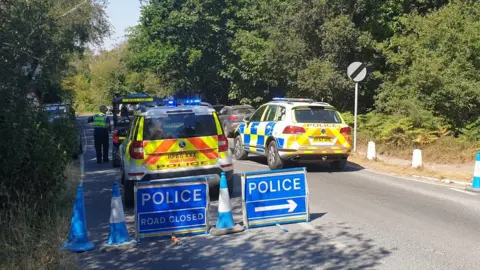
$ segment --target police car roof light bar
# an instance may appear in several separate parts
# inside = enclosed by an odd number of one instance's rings
[[[314,102],[313,99],[303,98],[274,98],[271,100],[275,101],[279,101],[294,102],[310,102],[310,103]]]

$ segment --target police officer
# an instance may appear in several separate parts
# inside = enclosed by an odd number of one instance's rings
[[[93,122],[94,130],[94,138],[97,161],[97,163],[102,163],[102,148],[103,150],[103,162],[109,162],[108,154],[109,146],[109,134],[111,131],[110,120],[108,116],[106,115],[107,109],[106,105],[101,105],[99,109],[100,113],[93,116],[88,119],[88,122]]]

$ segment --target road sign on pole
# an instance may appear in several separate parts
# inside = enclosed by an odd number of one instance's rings
[[[208,234],[208,216],[209,196],[208,183],[206,178],[196,177],[197,178],[174,179],[167,179],[160,181],[137,182],[135,186],[135,205],[136,237],[137,241],[147,238],[169,237],[181,235],[204,234]]]
[[[366,68],[366,64],[359,62],[352,62],[347,69],[347,73],[350,79],[352,79],[355,83],[355,95],[354,116],[354,141],[353,152],[356,152],[357,136],[357,119],[358,97],[358,83],[363,80],[366,76],[367,72]]]
[[[267,226],[290,223],[305,222],[309,222],[308,191],[308,186],[305,168],[292,168],[294,169],[271,170],[267,171],[247,172],[242,174],[242,186],[243,216],[245,228]]]

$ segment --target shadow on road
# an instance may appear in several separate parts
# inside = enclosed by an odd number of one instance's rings
[[[183,245],[175,245],[169,240],[147,241],[139,244],[136,248],[123,253],[119,252],[103,253],[96,250],[84,254],[82,260],[87,268],[110,269],[310,269],[318,267],[322,269],[371,269],[379,266],[384,258],[390,255],[391,251],[376,246],[374,242],[363,235],[350,233],[348,227],[343,228],[340,224],[327,224],[308,231],[291,231],[287,233],[273,233],[263,229],[252,229],[239,234],[215,237],[209,235],[186,238],[181,238]],[[323,235],[320,231],[330,230],[330,227],[342,228],[336,235],[328,237]],[[107,224],[103,229],[108,230]]]
[[[289,162],[285,164],[285,168],[303,167],[307,167],[307,172],[319,172],[332,173],[353,172],[366,169],[359,164],[352,162],[348,162],[347,167],[343,170],[335,170],[330,167],[329,164],[324,163],[312,164],[305,164],[294,162]],[[263,165],[268,166],[266,158],[262,156],[253,156],[253,155],[248,157],[248,160]],[[265,169],[268,170],[268,167]]]

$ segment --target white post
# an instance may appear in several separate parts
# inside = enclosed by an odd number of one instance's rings
[[[376,155],[375,142],[371,141],[369,142],[368,143],[367,154],[367,158],[368,160],[372,160],[376,158]]]
[[[356,82],[355,85],[355,99],[354,116],[354,141],[353,152],[356,152],[357,138],[357,115],[358,97],[358,82]]]
[[[420,149],[414,149],[412,159],[412,168],[418,168],[423,166],[422,157],[422,153]]]

